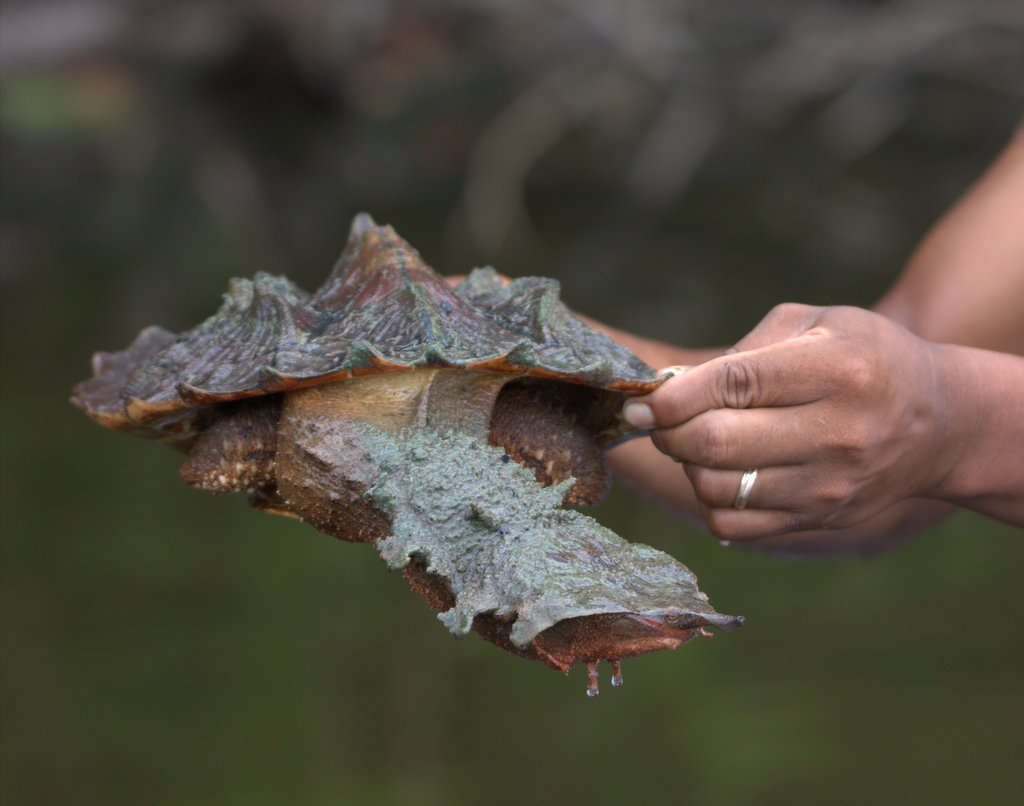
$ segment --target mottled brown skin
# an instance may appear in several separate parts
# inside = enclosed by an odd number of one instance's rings
[[[214,494],[257,491],[274,483],[274,462],[277,449],[281,396],[269,396],[253,401],[240,401],[222,406],[212,418],[210,424],[197,435],[189,450],[189,455],[179,470],[182,479],[191,485]]]

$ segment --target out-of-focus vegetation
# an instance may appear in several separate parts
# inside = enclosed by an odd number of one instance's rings
[[[721,547],[618,489],[596,515],[621,534],[666,548],[692,566],[717,607],[749,617],[743,631],[625,664],[626,686],[588,701],[579,670],[568,680],[473,639],[455,644],[424,605],[364,547],[339,544],[299,524],[193,491],[178,482],[173,452],[98,429],[65,401],[94,349],[120,349],[146,324],[185,329],[213,311],[229,277],[271,270],[313,289],[327,272],[357,210],[393,224],[443,273],[491,262],[507,274],[559,277],[570,305],[626,329],[682,344],[726,344],[739,338],[777,301],[872,303],[925,229],[986,165],[1019,120],[1024,98],[1024,9],[1000,0],[853,2],[483,0],[271,3],[6,0],[0,13],[2,341],[3,697],[0,793],[5,804],[420,804],[586,802],[1011,804],[1022,790],[1022,543],[1019,532],[965,512],[896,552],[871,560],[791,564]]]

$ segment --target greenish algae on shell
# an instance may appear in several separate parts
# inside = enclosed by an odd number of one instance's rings
[[[508,460],[505,451],[458,432],[442,434],[408,430],[396,435],[367,426],[360,429],[380,472],[366,494],[376,506],[392,515],[392,536],[377,542],[377,549],[391,570],[401,569],[417,558],[426,561],[426,570],[447,580],[456,598],[454,606],[438,616],[456,637],[468,634],[476,617],[483,614],[515,617],[510,636],[513,645],[524,649],[541,632],[565,619],[609,613],[627,613],[660,616],[684,613],[702,617],[703,622],[728,629],[738,625],[737,618],[716,613],[696,586],[696,578],[689,569],[665,553],[642,544],[628,542],[586,515],[560,507],[571,480],[543,488],[530,471]]]

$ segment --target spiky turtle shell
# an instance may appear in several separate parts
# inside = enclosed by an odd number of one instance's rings
[[[195,414],[205,406],[372,374],[444,367],[549,378],[599,388],[642,394],[658,385],[654,371],[627,349],[582,322],[560,300],[557,281],[527,276],[505,286],[492,268],[474,270],[465,281],[452,290],[390,226],[377,226],[368,214],[356,215],[346,246],[325,284],[311,296],[286,278],[258,273],[253,280],[233,279],[219,311],[197,327],[177,336],[159,327],[146,328],[125,351],[95,354],[92,377],[75,387],[73,401],[103,426],[178,442],[187,441],[195,430]]]

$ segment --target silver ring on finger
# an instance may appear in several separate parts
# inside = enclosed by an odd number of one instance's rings
[[[743,472],[733,504],[734,508],[742,510],[747,507],[758,473],[756,468]]]

